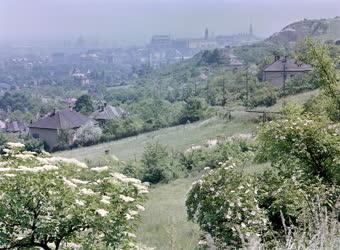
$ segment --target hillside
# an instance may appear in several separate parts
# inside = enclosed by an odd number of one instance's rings
[[[335,40],[340,38],[340,17],[337,17],[329,19],[312,19],[314,20],[305,19],[301,21],[295,22],[285,27],[280,31],[276,33],[271,36],[266,40],[267,42],[280,43],[282,44],[299,41],[307,36],[310,36],[314,38],[325,40]]]
[[[157,131],[146,133],[140,135],[107,143],[65,151],[55,153],[55,155],[70,158],[75,158],[82,161],[89,161],[93,164],[101,164],[104,159],[106,150],[118,157],[120,159],[125,161],[130,160],[139,159],[143,152],[146,145],[154,142],[158,142],[176,150],[184,150],[194,145],[204,144],[207,140],[216,138],[221,135],[230,136],[235,133],[243,133],[251,131],[256,128],[256,124],[248,122],[246,117],[237,116],[232,122],[226,122],[225,120],[218,118],[213,118],[203,121],[190,124],[161,129]]]

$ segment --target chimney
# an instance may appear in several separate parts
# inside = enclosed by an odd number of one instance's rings
[[[283,63],[286,63],[287,61],[287,56],[284,56]]]
[[[279,60],[281,58],[277,55],[275,55],[275,60],[274,58],[275,62]]]

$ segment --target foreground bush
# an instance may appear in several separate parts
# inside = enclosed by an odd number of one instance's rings
[[[234,170],[235,165],[232,163],[223,163],[218,169],[212,170],[200,180],[194,183],[189,193],[186,201],[187,211],[189,219],[197,222],[202,230],[209,233],[213,237],[215,245],[220,249],[224,249],[228,247],[241,247],[243,238],[258,237],[262,234],[267,231],[267,227],[269,222],[265,210],[260,208],[257,193],[258,191],[253,178],[244,175]]]
[[[199,180],[193,184],[188,194],[186,202],[188,218],[193,221],[198,223],[203,232],[209,233],[218,249],[230,249],[248,247],[256,250],[255,244],[259,244],[259,249],[271,249],[282,247],[286,240],[300,234],[305,233],[304,241],[308,242],[314,240],[308,236],[315,237],[316,229],[315,219],[322,213],[332,219],[332,226],[336,221],[337,205],[339,201],[340,189],[336,186],[329,186],[317,178],[305,179],[305,175],[298,171],[293,174],[289,172],[279,172],[272,170],[267,171],[263,174],[255,175],[250,175],[243,173],[240,166],[228,162],[221,164],[218,168],[211,170]],[[298,239],[293,239],[301,246],[306,242],[298,242]],[[285,242],[291,245],[292,242]]]
[[[305,173],[322,178],[327,182],[340,184],[340,124],[331,122],[326,118],[307,115],[288,115],[286,119],[271,122],[263,126],[260,132],[259,137],[260,155],[268,160],[272,161],[276,165],[289,167],[289,161],[295,161]]]
[[[243,172],[242,161],[236,157],[232,160],[238,164],[224,163],[211,171],[200,180],[194,184],[188,195],[186,203],[189,219],[196,221],[204,232],[208,232],[212,237],[216,246],[221,250],[230,247],[239,248],[252,245],[254,240],[261,243],[263,247],[271,249],[281,247],[289,237],[298,237],[293,235],[306,234],[305,241],[311,242],[317,228],[311,227],[317,214],[324,213],[328,216],[339,214],[338,207],[340,194],[339,181],[340,131],[338,123],[334,123],[324,117],[317,117],[300,113],[299,109],[288,109],[283,112],[286,117],[281,120],[271,122],[263,125],[258,136],[259,159],[270,161],[272,166],[264,172],[251,175]],[[301,245],[310,244],[303,242],[294,242]],[[258,223],[262,220],[265,224]],[[337,218],[333,216],[333,221]]]
[[[148,192],[145,186],[139,181],[111,171],[109,167],[89,168],[84,164],[75,160],[49,156],[23,151],[23,144],[9,143],[0,158],[0,249],[25,249],[38,247],[44,249],[72,249],[76,248],[93,249],[102,246],[106,249],[128,248],[133,246],[133,230],[139,211],[144,209],[141,205],[144,199],[143,194]]]

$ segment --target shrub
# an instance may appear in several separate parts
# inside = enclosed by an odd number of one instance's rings
[[[141,162],[142,162],[142,180],[148,182],[153,183],[166,182],[174,178],[178,175],[178,171],[176,170],[177,166],[172,164],[170,156],[168,151],[166,147],[156,142],[157,143],[147,145],[143,154]]]
[[[280,238],[285,229],[284,227],[295,227],[299,228],[304,227],[307,222],[314,216],[314,205],[318,204],[320,207],[332,209],[339,195],[339,189],[334,186],[329,186],[321,181],[320,179],[308,176],[301,170],[297,167],[292,171],[286,169],[279,171],[268,170],[263,174],[257,176],[258,196],[260,207],[266,210],[273,232],[276,237]]]
[[[0,248],[5,249],[39,248],[46,249],[75,248],[92,249],[102,245],[108,248],[126,248],[133,243],[133,231],[138,214],[138,209],[145,210],[141,205],[144,199],[143,195],[148,190],[139,181],[114,172],[108,167],[88,168],[85,164],[72,159],[66,159],[22,151],[23,144],[9,143],[5,154],[0,157],[1,168],[0,175]]]
[[[267,231],[268,222],[266,211],[259,206],[259,202],[257,196],[257,188],[255,184],[254,179],[239,172],[233,170],[236,164],[229,162],[225,162],[218,168],[207,173],[198,181],[193,184],[188,194],[186,201],[187,211],[189,219],[197,222],[202,230],[209,233],[214,240],[214,244],[220,249],[225,249],[228,247],[240,247],[243,241],[252,237],[258,237],[263,233]]]
[[[29,138],[25,138],[24,145],[25,143],[25,150],[28,151],[34,152],[41,153],[44,148],[44,144],[41,140],[33,138],[27,137]]]
[[[7,141],[6,137],[5,137],[4,133],[0,132],[0,152],[1,154],[1,150],[4,148]]]
[[[309,115],[301,115],[299,116],[292,116],[282,120],[272,121],[262,127],[259,134],[258,139],[260,150],[260,156],[272,161],[275,164],[287,167],[289,160],[293,160],[297,161],[300,167],[304,170],[306,174],[310,174],[322,178],[326,181],[331,182],[340,183],[340,139],[340,128],[338,123],[333,123],[329,121],[324,117],[316,117]]]
[[[199,98],[196,98],[192,97],[194,98],[190,98],[187,100],[183,109],[182,116],[180,119],[180,123],[193,122],[200,120],[203,117],[205,109],[206,109],[206,105],[205,101]]]
[[[263,85],[257,84],[255,85],[250,87],[250,92],[248,100],[244,98],[244,102],[246,106],[251,107],[264,106],[268,107],[273,105],[276,103],[277,99],[277,92],[276,88],[268,84]]]
[[[280,93],[281,95],[285,94],[286,95],[291,95],[295,94],[300,93],[307,90],[311,90],[315,89],[319,87],[317,79],[317,75],[312,73],[308,73],[308,74],[295,75],[295,76],[287,80],[285,86],[284,93]]]
[[[77,130],[74,135],[74,143],[87,146],[95,143],[99,141],[102,135],[102,131],[101,128],[91,123],[89,123],[87,124],[82,126],[78,129]]]

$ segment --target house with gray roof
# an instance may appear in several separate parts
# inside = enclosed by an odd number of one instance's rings
[[[309,65],[294,59],[287,59],[287,57],[283,57],[285,58],[276,58],[276,60],[271,64],[265,67],[263,71],[263,80],[266,81],[273,83],[275,86],[282,87],[285,81],[286,80],[297,75],[305,74],[311,71],[312,71],[312,67]]]
[[[112,120],[119,119],[123,118],[128,115],[128,111],[127,113],[123,108],[119,107],[112,107],[114,106],[104,104],[103,106],[99,107],[99,109],[92,113],[91,118],[97,121],[101,124],[103,124],[108,121]]]
[[[93,122],[93,120],[73,110],[69,109],[64,110],[56,111],[55,110],[51,113],[47,115],[39,120],[30,124],[29,127],[29,133],[35,138],[41,139],[50,149],[52,149],[59,145],[60,141],[60,134],[64,131],[69,131],[73,132],[80,127],[89,123]],[[70,143],[72,143],[70,137]]]

